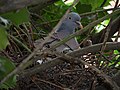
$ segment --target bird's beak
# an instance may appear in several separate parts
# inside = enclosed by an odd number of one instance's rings
[[[82,22],[76,21],[76,23],[78,26],[78,28],[82,29],[83,27],[81,23]]]

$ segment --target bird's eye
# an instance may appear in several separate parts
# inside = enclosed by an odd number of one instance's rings
[[[69,19],[72,19],[70,16]]]

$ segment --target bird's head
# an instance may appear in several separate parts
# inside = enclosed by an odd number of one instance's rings
[[[68,23],[73,23],[74,26],[75,24],[75,28],[79,28],[82,29],[83,27],[80,21],[81,19],[81,17],[79,16],[80,15],[74,12],[70,12],[72,13],[69,13],[67,17],[66,16],[66,21],[67,19]]]

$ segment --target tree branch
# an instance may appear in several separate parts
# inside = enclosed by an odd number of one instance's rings
[[[0,6],[0,14],[3,13],[5,13],[11,11],[16,10],[29,6],[38,5],[38,3],[41,7],[40,9],[39,7],[39,11],[42,7],[43,6],[45,5],[43,4],[47,4],[54,1],[59,1],[57,0],[2,0],[1,2],[0,0],[0,4],[3,6]]]
[[[81,17],[83,17],[97,13],[109,11],[113,10],[120,9],[119,7],[115,7],[117,8],[113,8],[107,9],[97,10],[93,11],[80,14]]]
[[[36,66],[30,69],[26,70],[22,72],[19,72],[20,75],[24,77],[25,76],[34,75],[32,74],[38,73],[47,69],[51,67],[55,66],[59,64],[62,64],[64,61],[59,58],[61,57],[57,58],[56,58],[51,61],[49,61],[43,64],[39,65]],[[100,52],[101,46],[104,44],[102,43],[98,44],[97,44],[90,46],[89,46],[85,48],[80,49],[67,54],[68,55],[74,57],[81,57],[83,55],[90,53],[97,53],[99,50]],[[109,43],[106,43],[106,47],[105,50],[115,50],[120,48],[120,42],[113,42],[115,43],[111,42],[107,42]],[[73,61],[75,60],[73,59],[72,59]]]

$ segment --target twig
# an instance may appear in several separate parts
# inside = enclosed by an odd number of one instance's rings
[[[108,0],[104,0],[100,6],[101,7],[105,6],[104,5],[107,1]]]
[[[33,32],[31,28],[30,29],[30,24],[28,29],[28,27],[27,27],[25,23],[23,25],[27,33],[28,37],[28,41],[30,48],[33,48],[33,37],[32,39]]]
[[[115,9],[118,5],[119,4],[119,0],[116,0],[116,2],[114,7]]]
[[[19,44],[23,46],[28,52],[32,52],[30,49],[19,40],[13,36],[8,34],[8,36],[12,38],[14,40]]]
[[[101,53],[99,52],[101,56],[109,62],[112,63],[112,61],[111,61],[105,56]]]
[[[80,83],[83,79],[83,77],[80,77],[76,82],[76,83],[72,85],[72,88],[75,89],[76,88],[79,83],[80,85]]]
[[[33,83],[39,88],[39,90],[41,89],[39,85],[35,82],[35,80],[30,78]]]
[[[120,34],[120,29],[119,27],[118,33],[115,39],[115,42],[117,42]]]
[[[23,39],[21,36],[20,32],[18,32],[22,29],[18,28],[20,29],[19,31],[15,25],[14,29],[22,41]],[[25,34],[26,36],[26,33]]]
[[[53,83],[48,81],[46,81],[42,79],[36,79],[39,81],[43,82],[47,84],[49,84],[58,88],[62,90],[64,90],[64,88]],[[69,90],[70,90],[70,89],[69,88]]]
[[[102,12],[113,10],[115,10],[120,9],[119,7],[115,8],[105,9],[100,10],[96,10],[91,12],[87,12],[79,15],[82,16],[80,17],[86,16],[97,13]]]

